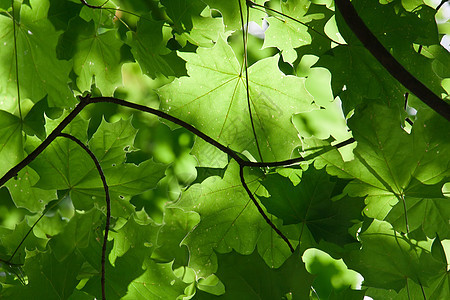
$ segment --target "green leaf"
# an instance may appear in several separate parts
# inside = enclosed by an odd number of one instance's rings
[[[269,212],[283,220],[284,224],[294,224],[301,223],[301,226],[307,226],[315,238],[317,243],[322,239],[342,245],[356,240],[349,233],[349,228],[362,219],[361,215],[361,211],[364,205],[360,199],[347,197],[340,199],[333,199],[336,182],[323,170],[317,170],[310,168],[303,173],[301,181],[297,186],[293,186],[289,179],[277,174],[269,175],[264,179],[262,183],[269,192],[272,197],[258,197]]]
[[[414,230],[421,227],[428,237],[434,237],[437,231],[441,235],[446,238],[450,237],[450,226],[448,222],[448,217],[450,214],[450,207],[447,203],[448,199],[443,196],[442,191],[443,182],[433,185],[424,185],[413,179],[405,192],[405,203],[399,203],[393,207],[386,218],[396,229],[405,232]],[[406,212],[408,220],[408,230],[405,224],[405,209],[404,205],[406,205]]]
[[[184,31],[190,31],[193,26],[193,18],[200,15],[200,14],[205,7],[205,5],[202,1],[196,0],[161,0],[161,4],[166,8],[166,12],[169,17],[174,23],[174,30],[180,33]]]
[[[77,76],[76,82],[79,92],[90,91],[95,76],[95,84],[104,96],[112,96],[117,87],[122,86],[121,66],[122,64],[120,50],[124,42],[117,38],[115,29],[101,31],[97,28],[93,21],[87,22],[80,18],[75,18],[70,21],[68,30],[61,36],[58,48],[60,57],[66,59],[73,59],[73,69]]]
[[[162,74],[166,76],[179,76],[185,74],[184,61],[175,55],[175,53],[166,48],[165,45],[167,44],[168,38],[163,35],[163,21],[155,21],[149,16],[141,17],[137,24],[137,28],[135,32],[128,32],[127,35],[128,39],[127,44],[131,47],[131,51],[134,57],[139,64],[144,74],[154,79],[158,74]]]
[[[189,77],[180,78],[158,90],[162,98],[161,108],[167,112],[182,119],[236,151],[248,151],[255,157],[260,159],[250,120],[245,88],[245,82],[238,62],[230,46],[226,44],[224,40],[220,39],[212,49],[199,48],[196,54],[190,53],[178,53],[182,58],[186,60]],[[251,108],[256,135],[261,153],[264,160],[278,160],[290,158],[293,150],[300,143],[296,131],[291,122],[292,114],[311,110],[311,97],[304,87],[304,79],[284,75],[277,67],[278,57],[274,56],[260,61],[249,67],[249,83]],[[224,97],[226,101],[216,101],[220,97]],[[273,88],[271,84],[275,84],[278,88]],[[206,82],[203,78],[210,78]],[[223,167],[219,165],[209,167]]]
[[[23,158],[23,139],[21,129],[21,122],[19,118],[5,111],[1,110],[0,111],[0,173],[2,177],[6,172]]]
[[[404,96],[406,89],[397,82],[375,59],[364,47],[356,45],[351,45],[344,47],[338,47],[334,48],[321,57],[315,66],[327,68],[333,75],[331,83],[334,97],[338,96],[342,101],[342,106],[345,116],[361,103],[378,101],[390,106],[398,110],[404,106]]]
[[[246,16],[247,16],[246,12],[247,10],[246,1],[242,0],[236,1],[210,0],[201,0],[208,4],[210,8],[219,10],[222,15],[225,24],[226,30],[236,30],[242,28],[240,10],[241,5],[244,22],[247,20]],[[254,21],[259,24],[261,24],[261,20],[265,17],[265,13],[261,11],[257,10],[251,10],[249,21]],[[256,0],[255,3],[262,5],[265,2],[261,0]]]
[[[144,258],[133,253],[133,251],[130,251],[121,257],[117,258],[113,267],[107,260],[105,270],[105,274],[107,274],[105,282],[106,298],[109,299],[122,299],[127,293],[127,289],[130,283],[144,273],[142,262]],[[99,272],[92,277],[81,290],[95,296],[97,299],[101,298],[100,265],[100,261],[99,259],[101,246],[99,242],[97,246],[97,251],[91,254],[92,258],[96,260],[96,266],[92,266]]]
[[[364,230],[359,235],[362,245],[361,249],[353,250],[343,259],[349,267],[363,274],[365,286],[378,287],[400,291],[406,284],[406,279],[409,278],[418,284],[420,283],[426,286],[439,274],[446,271],[446,266],[442,263],[434,259],[430,253],[431,243],[428,242],[420,243],[410,240],[394,231],[392,227],[389,223],[383,221],[373,220],[371,224]]]
[[[127,295],[122,299],[143,299],[141,300],[150,299],[175,299],[181,295],[184,295],[187,284],[173,274],[172,263],[157,264],[151,260],[146,260],[143,267],[146,270],[144,274],[137,278],[129,285]]]
[[[264,47],[276,47],[281,51],[284,61],[292,63],[297,59],[297,54],[294,49],[311,43],[311,38],[307,31],[308,31],[308,27],[287,17],[282,16],[272,17],[267,18],[269,26],[265,32]],[[307,0],[290,0],[281,2],[281,12],[291,17],[304,23],[306,23],[310,20],[305,15],[308,10],[310,2]]]
[[[132,248],[134,255],[142,258],[149,257],[155,246],[156,242],[156,238],[159,227],[152,223],[146,224],[138,224],[133,215],[125,225],[118,230],[110,233],[110,235],[114,240],[114,246],[109,256],[110,261],[114,263],[117,258],[122,256]]]
[[[333,291],[329,299],[332,300],[363,300],[365,297],[365,291],[363,290],[354,290],[349,288],[345,289],[345,290],[338,292]]]
[[[343,141],[351,137],[351,133],[349,132],[345,118],[342,111],[342,102],[338,99],[334,98],[330,85],[331,77],[331,73],[327,70],[323,68],[310,68],[317,60],[316,56],[304,55],[299,65],[298,75],[307,77],[306,82],[306,87],[309,93],[314,97],[314,102],[321,107],[312,111],[300,113],[293,116],[293,123],[301,135],[308,138],[312,136],[321,139],[327,139],[331,136],[337,141]]]
[[[57,199],[56,190],[44,190],[33,186],[38,182],[39,178],[37,174],[31,167],[26,167],[18,173],[17,178],[14,178],[7,182],[6,185],[17,208],[18,207],[22,207],[27,209],[31,212],[42,212],[49,201]]]
[[[220,299],[237,299],[241,298],[250,299],[280,299],[288,295],[294,299],[304,299],[309,297],[310,289],[314,276],[308,273],[297,252],[292,255],[279,269],[273,269],[267,266],[260,256],[255,252],[249,255],[242,255],[235,252],[226,254],[218,254],[219,268],[216,274],[224,284],[226,291],[224,295],[217,297]]]
[[[423,5],[411,12],[407,12],[400,6],[393,2],[386,5],[381,5],[377,2],[355,1],[351,3],[371,31],[401,64],[414,76],[439,95],[443,92],[441,85],[441,78],[436,75],[432,67],[433,59],[429,59],[418,53],[418,48],[414,49],[413,44],[428,45],[439,44],[437,28],[434,19],[435,11],[431,8]],[[333,78],[333,88],[334,94],[342,99],[345,113],[347,113],[358,104],[367,99],[378,99],[382,101],[388,101],[388,105],[401,108],[404,101],[403,94],[407,91],[397,83],[364,48],[345,23],[339,12],[336,19],[340,32],[350,46],[336,48],[319,63],[323,66],[327,66],[332,72],[340,75]],[[383,22],[378,18],[383,15]]]
[[[101,218],[101,214],[97,209],[93,209],[85,213],[75,212],[74,216],[70,220],[65,227],[63,232],[55,236],[50,240],[49,244],[56,258],[60,261],[65,260],[70,253],[77,249],[87,248],[89,246],[91,233],[93,229],[102,226]]]
[[[131,120],[120,120],[113,123],[109,123],[105,120],[103,120],[97,130],[93,135],[91,140],[89,143],[90,149],[99,161],[102,167],[106,169],[110,165],[119,164],[124,162],[126,157],[126,153],[130,152],[132,149],[137,131],[132,125]]]
[[[77,277],[80,270],[83,259],[80,255],[74,252],[69,255],[65,260],[60,262],[50,252],[44,253],[36,253],[27,260],[23,268],[25,273],[28,277],[28,283],[25,287],[17,286],[11,289],[6,289],[4,296],[18,299],[32,298],[39,299],[66,299],[70,297],[79,281]]]
[[[199,277],[206,277],[217,269],[217,260],[214,251],[221,253],[227,253],[234,249],[239,253],[248,254],[253,252],[261,230],[267,225],[247,195],[239,180],[239,166],[235,163],[230,163],[223,179],[215,176],[207,178],[202,184],[193,185],[185,192],[174,206],[185,211],[194,211],[200,215],[200,223],[187,236],[182,243],[188,246],[190,256],[189,267],[193,268]],[[247,173],[245,179],[251,190],[256,190],[258,184],[256,175]]]
[[[48,94],[48,102],[50,106],[69,107],[76,103],[67,83],[72,63],[56,59],[56,46],[59,34],[47,18],[49,4],[48,0],[30,0],[30,6],[24,4],[20,6],[20,19],[16,25],[19,81],[21,86],[20,93],[22,99],[28,98],[36,103]],[[13,25],[12,18],[0,14],[0,41],[2,48],[0,59],[3,62],[0,67],[0,80],[5,83],[0,89],[0,96],[2,100],[2,109],[13,113],[17,106],[16,70],[15,66]]]
[[[225,30],[222,18],[214,18],[210,16],[211,13],[209,12],[209,16],[196,16],[192,17],[192,28],[189,32],[185,32],[180,35],[176,35],[178,41],[183,45],[188,41],[192,44],[202,47],[212,47],[219,38],[226,35],[224,32]]]
[[[17,264],[23,264],[25,260],[26,250],[30,251],[36,249],[44,249],[46,242],[46,240],[37,237],[31,232],[22,244],[20,244],[22,240],[30,229],[30,227],[25,220],[23,220],[15,226],[14,230],[10,230],[5,228],[0,228],[0,255],[3,260],[8,261],[13,253],[16,252],[14,257],[11,262]]]
[[[97,158],[101,163],[110,192],[112,204],[112,216],[126,216],[134,209],[128,201],[131,197],[153,188],[164,175],[166,166],[149,160],[143,162],[138,166],[134,164],[125,163],[125,154],[130,151],[130,146],[133,142],[136,131],[131,125],[129,121],[119,121],[113,124],[105,122],[101,124],[98,131],[93,136],[89,143]],[[66,138],[58,138],[31,164],[41,177],[36,186],[43,189],[69,189],[72,201],[77,209],[90,210],[94,205],[102,209],[106,209],[104,187],[94,163],[88,154],[77,144]],[[80,118],[72,121],[65,131],[79,138],[83,142],[87,139],[87,122]],[[58,121],[48,121],[48,128],[51,129]]]
[[[157,246],[152,257],[158,260],[166,262],[174,261],[175,265],[187,265],[189,258],[189,254],[186,247],[180,244],[187,234],[192,231],[195,226],[199,223],[200,219],[197,213],[189,212],[185,212],[181,209],[165,207],[164,212],[163,223],[158,233],[157,240]]]
[[[316,167],[320,168],[326,164],[328,173],[344,178],[354,178],[344,190],[351,196],[365,196],[367,205],[364,212],[367,216],[383,220],[391,210],[394,205],[400,206],[393,214],[398,216],[404,198],[408,209],[418,204],[422,205],[431,204],[427,210],[438,216],[438,210],[443,200],[437,199],[429,201],[424,199],[436,197],[440,186],[428,187],[441,181],[449,175],[449,158],[444,153],[450,152],[448,141],[450,131],[436,129],[448,127],[448,122],[439,118],[434,118],[427,120],[419,120],[414,124],[411,135],[404,131],[396,113],[387,107],[379,105],[362,106],[349,121],[349,125],[358,144],[354,152],[355,160],[345,163],[337,151],[328,152],[315,162]],[[448,224],[442,227],[443,222],[440,216],[436,219],[419,219],[424,215],[420,213],[410,218],[414,225],[412,229],[420,225],[425,226],[431,238],[436,231],[442,236],[448,235]],[[429,191],[420,195],[416,191]],[[396,229],[405,231],[404,226]],[[419,204],[417,198],[421,199]]]

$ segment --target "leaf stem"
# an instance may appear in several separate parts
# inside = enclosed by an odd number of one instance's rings
[[[18,107],[20,119],[22,121],[22,117],[21,102],[20,94],[19,73],[18,60],[17,41],[16,24],[15,17],[16,17],[14,4],[14,0],[11,0],[12,10],[12,16],[14,43],[14,55],[15,63],[16,79],[17,95]],[[22,122],[21,125],[22,127]]]
[[[90,8],[95,9],[102,9],[104,5],[108,3],[109,1],[110,0],[106,0],[102,5],[95,6],[97,5],[90,5],[89,2],[88,4],[86,0],[80,0],[81,3]]]
[[[405,278],[406,282],[406,288],[407,292],[408,300],[412,300],[411,299],[409,288],[408,279],[407,277]]]
[[[261,152],[255,128],[253,119],[250,98],[249,87],[248,64],[248,44],[247,46],[248,40],[249,12],[249,8],[250,7],[246,6],[247,10],[246,9],[247,14],[246,17],[247,19],[245,24],[244,22],[243,11],[241,3],[241,0],[237,0],[239,5],[240,17],[242,28],[243,41],[244,53],[244,59],[245,77],[246,95],[250,121],[251,123],[253,133],[255,140],[258,153],[261,161],[263,161],[262,153]]]
[[[11,266],[19,266],[22,264],[17,264],[11,263],[12,260],[21,246],[34,228],[40,220],[44,217],[47,212],[55,207],[59,204],[64,197],[65,195],[62,197],[56,202],[51,206],[44,210],[41,215],[34,223],[30,228],[14,251],[13,253],[8,260],[9,261],[5,261],[0,259],[0,261],[4,262]]]
[[[403,193],[401,196],[401,198],[403,206],[405,219],[406,232],[409,236],[410,229],[409,231],[409,225],[407,213],[407,206],[406,201]]]
[[[105,190],[106,208],[106,221],[105,230],[102,248],[101,261],[101,279],[102,299],[104,300],[106,299],[105,278],[105,269],[106,253],[106,249],[109,231],[111,214],[111,203],[108,184],[107,186],[106,178],[99,162],[94,153],[84,144],[80,140],[73,136],[69,134],[64,133],[60,133],[59,136],[67,138],[75,142],[90,156],[94,163],[97,169],[103,184],[104,192]]]

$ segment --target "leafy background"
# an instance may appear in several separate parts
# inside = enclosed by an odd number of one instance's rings
[[[188,123],[250,161],[279,161],[303,156],[308,158],[299,164],[272,168],[244,167],[242,175],[251,194],[295,249],[293,254],[284,240],[264,220],[241,182],[239,163],[182,127],[152,115],[111,103],[90,104],[63,130],[86,144],[99,160],[108,182],[112,202],[106,265],[106,299],[364,299],[450,299],[448,263],[450,231],[448,194],[450,123],[426,106],[386,72],[349,30],[332,1],[286,0],[256,1],[186,0],[118,1],[89,1],[89,5],[103,5],[101,9],[91,8],[79,1],[41,0],[0,0],[0,172],[1,176],[34,150],[77,104],[79,95],[111,96],[159,109]],[[100,177],[88,155],[74,142],[58,136],[35,160],[0,188],[0,299],[101,299],[101,253],[106,215],[105,195]],[[449,21],[444,7],[436,11],[437,2],[416,0],[372,1],[355,0],[351,2],[372,32],[404,67],[448,103],[450,88],[450,58],[448,50]],[[268,28],[264,31],[252,29],[243,43],[242,21]],[[354,138],[357,142],[338,149],[329,146]]]

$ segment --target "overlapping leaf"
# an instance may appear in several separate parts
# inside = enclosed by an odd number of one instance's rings
[[[280,268],[276,269],[269,268],[257,253],[253,253],[249,255],[243,255],[233,252],[226,254],[219,254],[219,267],[217,275],[225,285],[226,293],[218,297],[218,299],[237,299],[241,298],[250,299],[281,299],[288,296],[294,299],[306,299],[309,297],[310,289],[314,276],[308,273],[297,252],[292,255]],[[208,299],[208,296],[204,295],[199,299]]]
[[[291,122],[292,114],[312,110],[312,98],[304,86],[304,79],[291,76],[286,76],[278,69],[276,56],[259,61],[249,68],[249,88],[251,113],[256,134],[256,139],[252,127],[246,96],[244,74],[230,46],[224,40],[220,39],[212,49],[199,48],[196,54],[190,53],[178,53],[182,58],[186,60],[189,77],[182,77],[158,90],[162,97],[162,109],[173,115],[177,116],[236,151],[249,151],[255,158],[260,159],[259,152],[264,160],[278,160],[290,158],[292,150],[300,143],[296,131]],[[259,147],[258,151],[256,140],[257,139]]]
[[[179,33],[186,31],[190,31],[193,26],[193,18],[199,16],[202,11],[206,5],[202,1],[198,0],[161,0],[161,4],[165,7],[168,15],[174,23],[174,29]]]
[[[224,0],[201,0],[206,3],[213,9],[217,9],[222,14],[225,24],[226,30],[236,30],[242,28],[241,17],[241,11],[243,18],[245,24],[247,21],[247,8],[246,1],[244,0],[222,1]],[[265,15],[265,13],[261,11],[257,10],[251,10],[248,20],[250,21],[254,21],[258,24],[261,24],[262,19]],[[255,3],[262,5],[265,2],[261,0],[256,0]]]
[[[363,203],[360,199],[348,197],[333,201],[332,197],[337,195],[336,190],[339,194],[339,189],[336,181],[332,182],[330,176],[323,170],[316,170],[311,167],[308,171],[303,173],[301,181],[297,186],[293,186],[289,179],[277,174],[267,176],[262,183],[269,192],[271,197],[260,197],[261,201],[269,212],[283,220],[284,224],[293,224],[300,223],[308,228],[318,243],[321,239],[341,245],[355,241],[349,233],[349,228],[361,220],[361,211],[363,207]]]
[[[196,271],[197,276],[204,277],[209,275],[217,269],[217,259],[214,251],[221,253],[226,253],[234,250],[242,254],[249,254],[253,252],[261,230],[267,225],[247,195],[239,180],[239,166],[235,163],[231,163],[228,168],[223,179],[216,177],[210,177],[200,184],[192,185],[174,206],[187,211],[196,211],[200,216],[200,222],[182,242],[188,246],[190,256],[189,265]],[[255,190],[258,185],[256,174],[246,174],[246,180],[251,190]]]
[[[308,27],[300,23],[293,20],[293,19],[282,16],[278,16],[276,17],[271,17],[267,18],[269,25],[268,29],[265,32],[264,47],[276,47],[282,51],[283,59],[287,62],[293,63],[297,58],[297,54],[294,49],[311,43],[311,38],[307,31]],[[304,17],[308,10],[310,1],[306,0],[288,0],[290,1],[281,2],[280,12],[304,23],[308,22],[310,19]]]
[[[77,276],[80,269],[83,258],[75,252],[71,253],[64,261],[59,262],[50,251],[42,253],[37,252],[28,259],[27,259],[23,269],[28,278],[28,284],[25,286],[18,286],[10,287],[1,295],[11,299],[16,298],[61,299],[66,299],[71,296],[78,282]]]
[[[19,118],[5,111],[0,110],[0,156],[0,171],[1,177],[13,166],[20,161],[23,157],[23,146],[22,129],[21,122]]]
[[[163,35],[163,21],[155,21],[149,16],[145,16],[140,19],[135,32],[128,32],[128,43],[131,47],[131,51],[141,67],[142,71],[149,77],[154,78],[159,74],[162,74],[166,76],[180,76],[185,74],[184,61],[177,57],[176,54],[165,47],[168,37]]]
[[[17,49],[14,49],[14,34],[12,18],[0,14],[0,44],[2,48],[0,52],[0,79],[3,83],[0,88],[1,108],[12,113],[17,107],[17,99],[15,54],[17,50],[20,89],[21,98],[27,98],[36,103],[48,94],[48,101],[50,106],[70,107],[76,102],[68,85],[68,78],[72,63],[62,60],[58,60],[56,56],[56,46],[59,34],[47,18],[49,4],[48,0],[29,0],[30,5],[24,4],[20,6],[20,19],[16,19],[16,31]]]
[[[362,245],[361,249],[351,251],[348,256],[344,260],[349,267],[358,271],[364,276],[364,284],[368,286],[377,287],[381,287],[385,289],[393,289],[398,291],[404,287],[408,278],[419,284],[426,286],[440,273],[446,273],[446,266],[441,262],[433,258],[430,252],[432,243],[426,242],[422,244],[409,240],[394,230],[389,223],[383,221],[373,220],[373,222],[359,234]]]
[[[76,82],[78,89],[82,92],[91,90],[91,86],[95,78],[95,84],[104,95],[112,96],[116,88],[122,85],[121,66],[121,53],[120,49],[124,43],[116,37],[117,32],[113,29],[105,29],[101,30],[95,25],[94,21],[87,22],[80,18],[75,18],[70,21],[68,30],[62,36],[59,46],[59,57],[66,59],[73,59],[73,67],[77,77]]]
[[[444,120],[437,117],[416,122],[410,135],[401,128],[400,120],[395,112],[383,106],[377,105],[370,105],[356,111],[355,116],[348,122],[358,145],[354,151],[355,160],[345,163],[337,151],[328,152],[316,161],[316,166],[321,167],[327,164],[327,172],[345,178],[355,178],[344,190],[353,196],[366,196],[366,207],[363,212],[368,216],[383,220],[395,204],[402,207],[405,201],[407,209],[418,205],[417,201],[425,201],[422,205],[431,204],[427,212],[434,211],[432,215],[439,216],[435,219],[422,219],[423,215],[414,214],[411,220],[412,224],[426,226],[428,235],[435,236],[433,230],[441,236],[446,236],[449,230],[447,222],[436,209],[442,206],[445,200],[436,196],[437,192],[427,195],[416,191],[436,191],[440,187],[431,187],[449,176],[449,159],[447,154],[449,150],[449,131],[441,128],[448,128],[448,123]],[[396,229],[400,231],[405,229],[405,225]],[[405,216],[397,211],[397,216]]]
[[[101,165],[107,179],[107,183],[110,189],[113,215],[128,215],[133,208],[128,201],[130,197],[155,187],[158,181],[163,177],[166,166],[149,160],[137,165],[124,163],[126,153],[132,145],[136,131],[131,126],[130,121],[119,121],[113,124],[103,123],[90,141],[90,145]],[[103,186],[96,168],[89,155],[74,142],[64,138],[58,138],[45,150],[33,164],[33,168],[38,172],[40,179],[36,186],[45,189],[69,189],[76,208],[88,210],[95,205],[101,208],[106,206]],[[77,118],[67,127],[66,131],[79,138],[82,142],[86,142],[87,124],[82,118]],[[50,129],[57,124],[57,121],[48,121],[48,128]]]

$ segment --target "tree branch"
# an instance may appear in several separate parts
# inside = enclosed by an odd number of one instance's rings
[[[77,138],[69,134],[64,133],[60,133],[59,136],[67,138],[75,142],[90,156],[94,163],[97,169],[103,184],[104,192],[105,190],[106,208],[106,214],[107,212],[105,230],[102,248],[101,261],[101,279],[102,299],[106,300],[105,279],[105,271],[106,249],[109,230],[111,214],[111,202],[110,197],[109,190],[104,173],[98,160],[92,151]]]
[[[65,119],[58,125],[38,147],[20,162],[9,170],[7,173],[0,178],[0,187],[4,185],[8,180],[16,176],[17,176],[18,172],[31,163],[42,151],[46,149],[49,145],[62,131],[81,111],[88,103],[88,98],[84,98],[80,97],[81,101]]]
[[[243,165],[240,165],[240,175],[241,183],[250,198],[256,207],[259,213],[264,219],[278,235],[279,236],[284,240],[289,247],[290,251],[293,253],[295,250],[292,245],[288,239],[273,223],[267,216],[248,187],[248,185],[246,184],[243,171],[244,167]]]
[[[375,36],[368,28],[358,14],[349,0],[335,0],[335,4],[341,13],[346,23],[364,46],[383,66],[386,70],[406,88],[418,97],[423,102],[436,112],[446,119],[450,121],[450,105],[435,94],[427,87],[410,73],[389,53]]]

